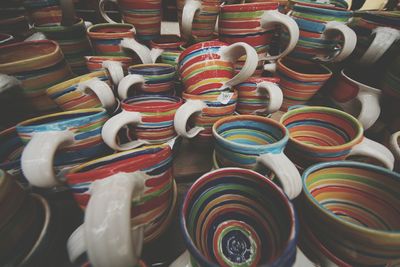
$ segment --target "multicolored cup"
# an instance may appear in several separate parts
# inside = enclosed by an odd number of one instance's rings
[[[350,156],[363,156],[375,159],[388,169],[393,170],[394,158],[391,152],[384,146],[365,137],[363,128],[360,122],[355,118],[349,114],[333,108],[314,106],[316,107],[300,107],[287,112],[281,118],[280,122],[289,130],[290,136],[290,140],[286,150],[289,158],[299,166],[305,168],[319,162],[324,162],[340,160],[344,160]]]
[[[207,173],[195,181],[186,194],[180,216],[181,230],[186,245],[191,255],[190,261],[179,266],[264,266],[268,265],[275,266],[292,266],[296,257],[297,221],[294,209],[287,197],[279,188],[268,179],[254,171],[237,168],[224,168]]]
[[[116,2],[118,5],[122,16],[122,20],[126,23],[134,25],[137,29],[137,38],[141,41],[149,41],[158,38],[160,34],[161,28],[161,19],[162,15],[161,13],[162,5],[161,0],[143,0],[139,1],[133,0],[99,0],[99,10],[101,15],[107,22],[112,23],[116,23],[105,13],[104,7],[107,2]]]
[[[16,43],[0,47],[0,54],[2,55],[0,61],[0,73],[13,76],[3,77],[1,81],[0,88],[8,87],[7,85],[13,77],[19,81],[19,85],[25,98],[28,99],[33,108],[39,111],[48,111],[56,109],[56,105],[46,94],[46,89],[51,86],[71,77],[72,73],[65,60],[60,48],[56,42],[47,40],[41,41],[32,41]],[[19,102],[16,98],[14,101]]]
[[[238,100],[236,110],[238,113],[243,115],[248,114],[259,115],[272,113],[280,109],[283,99],[282,91],[278,85],[280,78],[256,77],[250,77],[250,78],[234,87],[238,92]]]
[[[275,76],[280,78],[279,85],[283,93],[283,102],[280,110],[286,111],[289,107],[297,105],[302,105],[308,102],[321,88],[330,78],[332,76],[332,72],[326,67],[318,63],[311,63],[305,64],[286,58],[277,61],[277,67]]]
[[[170,64],[176,66],[178,65],[178,59],[184,48],[183,46],[187,43],[176,35],[171,34],[169,35],[162,35],[156,39],[150,41],[151,52],[151,56],[154,63],[158,60],[162,63]]]
[[[183,103],[182,99],[173,96],[155,95],[143,95],[125,99],[121,102],[122,112],[109,119],[104,126],[102,132],[102,136],[106,144],[113,149],[119,151],[132,149],[147,144],[162,144],[176,137],[177,135],[174,129],[174,117],[177,110]],[[131,126],[134,133],[133,141],[123,144],[119,144],[117,138],[118,132],[127,125]]]
[[[301,203],[301,212],[307,224],[317,239],[330,251],[353,266],[383,266],[395,264],[400,261],[400,256],[397,249],[400,245],[400,235],[398,231],[400,219],[399,202],[398,196],[400,192],[400,175],[383,168],[364,163],[339,161],[340,162],[328,162],[315,165],[306,170],[303,175],[303,189],[304,193]]]
[[[91,72],[95,72],[103,69],[107,69],[111,75],[114,73],[119,75],[115,75],[115,77],[112,77],[113,83],[116,85],[118,85],[120,81],[128,72],[128,67],[133,64],[133,59],[129,57],[117,56],[86,56],[86,65],[90,73]],[[121,67],[123,72],[120,71]]]
[[[24,0],[23,3],[26,10],[27,10],[34,25],[39,26],[48,26],[61,25],[62,21],[62,17],[71,14],[75,14],[74,5],[66,5],[61,2],[63,1],[55,0]]]
[[[292,200],[301,193],[301,182],[300,175],[294,164],[283,152],[289,139],[289,131],[281,124],[271,119],[259,116],[251,115],[238,115],[221,119],[214,123],[212,131],[215,139],[215,157],[220,167],[238,167],[255,170],[264,174],[266,168],[274,173],[280,184],[288,197]]]
[[[232,88],[233,86],[242,82],[252,76],[257,67],[258,57],[255,49],[246,43],[240,42],[231,45],[218,41],[209,41],[196,44],[189,47],[179,56],[179,71],[186,93],[193,94],[197,94],[213,93]],[[240,72],[235,75],[234,68],[235,63],[242,55],[246,55],[246,60]]]
[[[144,64],[148,64],[152,62],[149,49],[135,40],[136,34],[136,30],[134,26],[130,24],[117,23],[113,24],[107,23],[97,24],[92,26],[87,29],[87,34],[90,39],[96,55],[101,56],[123,56],[130,57],[129,51],[134,52]]]
[[[60,184],[60,176],[67,166],[72,166],[91,159],[110,153],[110,149],[106,146],[101,137],[101,130],[108,117],[106,111],[101,108],[96,109],[83,109],[52,114],[34,118],[19,123],[16,127],[19,136],[23,143],[26,144],[21,157],[21,164],[23,173],[26,178],[33,186],[50,188]],[[54,165],[57,170],[54,170]]]
[[[160,63],[156,63],[152,64],[139,64],[131,66],[127,69],[129,74],[120,81],[118,88],[118,94],[121,100],[126,99],[129,95],[129,91],[134,90],[134,95],[150,94],[167,95],[174,95],[174,83],[176,75],[176,69],[173,65]]]

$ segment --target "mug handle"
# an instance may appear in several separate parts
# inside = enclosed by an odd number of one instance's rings
[[[116,4],[118,0],[100,0],[98,5],[100,14],[104,20],[105,19],[108,23],[117,23],[117,22],[111,19],[106,13],[104,7],[106,2],[112,2]]]
[[[106,69],[107,69],[110,74],[113,84],[117,86],[119,83],[124,77],[124,71],[122,67],[122,63],[120,62],[108,60],[103,62],[102,63],[102,67]]]
[[[284,193],[285,192],[289,199],[293,199],[297,197],[301,193],[302,189],[302,183],[301,176],[299,172],[295,166],[285,154],[282,151],[278,153],[272,153],[262,154],[257,160],[274,172],[276,176],[283,188]]]
[[[129,75],[128,75],[121,80],[118,86],[118,95],[121,100],[128,98],[128,92],[132,85],[136,84],[140,84],[143,86],[145,82],[144,76],[136,74],[131,74]]]
[[[391,47],[394,42],[400,39],[400,31],[396,29],[388,27],[376,27],[372,32],[375,36],[371,44],[358,63],[365,65],[371,65],[381,58],[386,51]]]
[[[164,51],[164,49],[156,48],[152,48],[150,51],[150,56],[152,59],[152,63],[155,63],[156,61],[161,55]]]
[[[115,106],[116,102],[112,89],[108,86],[108,84],[104,82],[97,78],[93,78],[91,79],[86,81],[80,82],[77,86],[77,90],[82,92],[84,93],[88,90],[92,90],[99,99],[103,107],[107,109],[113,108]]]
[[[380,95],[371,93],[360,91],[356,98],[360,101],[361,105],[361,110],[359,114],[357,119],[360,121],[363,126],[365,130],[369,128],[376,122],[380,115],[381,111],[381,109],[379,101],[379,96]]]
[[[338,62],[343,60],[347,58],[352,53],[356,46],[357,41],[357,37],[354,31],[346,25],[342,23],[334,21],[331,21],[327,23],[323,34],[328,36],[328,39],[331,34],[335,37],[337,32],[343,36],[344,43],[342,48],[339,53],[335,54],[333,57],[329,57],[325,58],[316,57],[314,58],[318,60],[324,62]]]
[[[57,150],[59,148],[66,145],[72,144],[74,140],[74,136],[70,131],[66,130],[67,131],[50,131],[34,133],[33,137],[25,147],[21,156],[21,167],[24,175],[31,185],[44,188],[50,188],[61,184],[57,178],[53,168],[54,157]]]
[[[191,39],[190,38],[192,34],[192,29],[194,17],[197,11],[201,9],[201,5],[202,7],[201,1],[195,0],[187,0],[185,3],[182,13],[182,32],[183,36],[187,39]]]
[[[350,152],[348,156],[358,155],[365,156],[376,159],[377,160],[384,164],[385,167],[390,170],[393,170],[394,166],[394,157],[390,150],[383,145],[365,137],[364,137],[362,142],[353,147]]]
[[[136,41],[135,39],[131,38],[124,38],[121,42],[121,46],[126,49],[132,50],[134,52],[138,55],[143,64],[149,64],[153,63],[153,61],[150,54],[150,49],[144,45]]]
[[[90,188],[91,196],[85,212],[84,233],[85,240],[87,247],[87,252],[89,260],[93,266],[105,267],[112,266],[135,266],[139,261],[142,249],[144,237],[144,226],[140,226],[132,230],[131,223],[131,205],[133,197],[136,199],[141,199],[145,190],[145,182],[146,178],[144,172],[135,172],[133,173],[118,173],[103,179],[94,181]]]
[[[226,82],[225,85],[230,88],[246,80],[253,75],[257,67],[258,63],[258,55],[255,49],[251,46],[246,43],[242,42],[238,42],[221,48],[221,54],[222,52],[221,58],[230,62],[235,63],[238,59],[244,55],[246,55],[246,59],[244,64],[240,72],[236,74],[233,78]]]
[[[400,131],[393,133],[390,137],[389,141],[389,145],[390,149],[397,160],[400,160],[400,147],[398,141],[399,136],[400,138]]]
[[[3,92],[4,92],[9,89],[16,86],[20,86],[21,85],[21,81],[14,77],[9,75],[0,73],[0,93]]]
[[[269,99],[267,105],[268,106],[264,109],[256,110],[256,113],[263,113],[268,112],[266,113],[271,113],[275,112],[280,109],[281,106],[283,101],[283,94],[279,86],[276,84],[272,82],[264,81],[265,82],[258,83],[256,89],[257,87],[257,93],[260,93],[260,91],[265,91],[269,95]]]
[[[142,140],[136,140],[129,142],[125,144],[119,145],[116,141],[118,133],[123,127],[129,124],[137,125],[142,122],[142,115],[138,112],[133,112],[122,110],[122,112],[112,117],[103,125],[102,132],[102,137],[105,143],[111,148],[117,151],[121,151],[128,150],[138,147],[145,144],[150,144],[146,141]]]
[[[289,44],[283,52],[278,55],[272,56],[268,56],[262,60],[272,60],[272,61],[285,56],[291,52],[295,47],[299,39],[299,28],[295,20],[288,16],[283,14],[276,10],[268,10],[270,11],[265,11],[262,17],[260,22],[262,28],[267,29],[271,26],[280,25],[284,26],[287,29],[289,37]]]
[[[194,113],[200,112],[205,108],[207,107],[207,104],[200,100],[187,100],[183,105],[178,108],[175,114],[174,119],[174,126],[175,130],[179,136],[182,136],[188,138],[192,138],[199,134],[204,129],[203,127],[199,127],[197,126],[189,130],[185,130],[189,119]]]

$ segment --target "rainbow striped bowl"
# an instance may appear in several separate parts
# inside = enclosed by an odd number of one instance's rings
[[[294,209],[291,203],[283,192],[267,178],[253,171],[239,168],[224,168],[207,173],[199,178],[189,189],[185,198],[180,216],[181,228],[186,245],[191,255],[191,266],[292,266],[296,257],[297,223]]]
[[[335,161],[337,162],[322,163],[312,166],[303,173],[303,184],[302,213],[309,228],[324,246],[338,257],[355,266],[384,266],[391,266],[400,263],[400,174],[369,164],[347,161]]]

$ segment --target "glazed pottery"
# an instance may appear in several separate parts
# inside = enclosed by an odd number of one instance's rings
[[[215,155],[219,166],[224,167],[238,167],[255,170],[263,174],[266,168],[274,173],[283,189],[290,199],[297,197],[301,191],[301,182],[300,175],[294,164],[288,158],[283,152],[287,144],[289,137],[289,132],[282,124],[271,119],[259,116],[251,115],[240,115],[236,116],[232,116],[221,119],[214,123],[212,131],[215,141]]]
[[[354,155],[369,157],[375,159],[389,169],[393,169],[394,158],[390,151],[382,145],[365,137],[363,128],[360,122],[355,118],[349,114],[336,109],[325,107],[314,106],[312,107],[300,107],[287,112],[281,117],[280,122],[289,130],[290,138],[286,151],[291,160],[301,167],[305,168],[315,163],[342,160]]]
[[[315,165],[306,170],[303,175],[303,187],[304,193],[301,203],[302,213],[307,224],[317,239],[329,250],[339,257],[353,266],[388,266],[400,262],[399,245],[400,213],[398,196],[400,192],[400,175],[383,168],[368,164],[348,161],[322,163]]]
[[[332,76],[332,72],[324,66],[318,63],[312,63],[304,64],[286,58],[278,60],[275,76],[280,78],[279,85],[283,93],[283,101],[281,109],[285,111],[292,106],[306,104],[321,88],[330,78]]]
[[[256,69],[258,60],[257,52],[248,44],[240,42],[231,45],[218,41],[209,41],[196,44],[189,47],[179,56],[179,71],[186,93],[193,94],[200,94],[216,92],[228,89],[239,83],[244,81],[252,75]],[[246,60],[240,72],[234,75],[234,64],[242,55],[246,55]]]
[[[162,63],[170,64],[176,66],[177,66],[180,53],[184,50],[183,46],[187,43],[176,35],[162,35],[156,39],[150,41],[151,52],[151,56],[154,63],[158,60]]]
[[[236,110],[238,113],[243,115],[248,114],[260,115],[263,114],[269,114],[279,110],[282,104],[283,98],[282,92],[280,88],[277,84],[280,82],[279,78],[255,77],[251,77],[243,82],[235,86],[235,88],[238,92],[238,100]]]
[[[134,91],[134,95],[149,94],[170,95],[174,95],[174,82],[176,74],[176,68],[169,64],[157,63],[152,64],[139,64],[128,67],[128,75],[122,79],[118,87],[118,94],[121,100],[128,97],[130,91]]]
[[[274,184],[268,179],[254,171],[237,168],[224,168],[207,173],[195,181],[186,194],[180,216],[181,231],[186,245],[190,253],[190,262],[179,265],[181,266],[292,266],[296,257],[297,222],[294,210],[286,195]]]
[[[134,26],[130,24],[117,23],[113,24],[107,23],[97,24],[92,26],[87,29],[87,33],[91,41],[94,50],[96,55],[101,56],[124,56],[131,57],[130,51],[134,52],[144,64],[153,63],[150,54],[150,50],[145,46],[139,43],[135,40],[136,34],[136,30]]]
[[[116,100],[112,89],[113,85],[110,72],[106,70],[99,71],[87,74],[62,82],[47,89],[48,96],[55,101],[60,108],[65,111],[89,108],[103,107],[110,110],[116,106]],[[122,67],[120,68],[121,77],[123,75]]]
[[[30,16],[32,22],[37,26],[44,26],[61,25],[63,21],[63,15],[64,17],[64,23],[67,16],[71,16],[73,18],[67,18],[70,20],[74,20],[75,11],[73,5],[69,4],[64,4],[65,1],[61,0],[24,0],[23,3],[25,8],[28,12]]]
[[[159,144],[164,143],[176,137],[176,133],[174,129],[174,118],[176,111],[182,104],[182,99],[173,96],[153,95],[143,95],[132,97],[125,99],[121,102],[122,108],[122,112],[109,119],[104,126],[102,132],[102,136],[106,144],[113,149],[118,151],[127,150],[138,147],[145,144]],[[127,125],[132,126],[134,134],[132,141],[122,144],[118,142],[117,135],[120,130]]]
[[[41,41],[32,41],[16,43],[0,47],[0,73],[11,75],[19,81],[19,86],[22,90],[22,94],[37,111],[48,111],[56,109],[56,105],[46,94],[46,89],[51,86],[71,77],[72,73],[65,61],[59,46],[56,42],[47,40]],[[0,81],[0,88],[2,88],[10,82],[11,77],[6,77]],[[21,100],[15,99],[16,104]],[[19,88],[11,88],[15,90]]]
[[[105,3],[109,2],[113,2],[117,3],[122,16],[122,20],[126,23],[132,24],[136,27],[137,31],[137,36],[138,40],[143,41],[149,41],[155,39],[160,36],[161,24],[161,18],[162,16],[161,11],[162,5],[161,0],[143,0],[139,1],[133,0],[99,0],[99,10],[101,15],[107,22],[112,23],[116,23],[106,13],[104,9]]]
[[[117,56],[86,56],[86,65],[90,73],[91,72],[95,72],[100,70],[105,69],[109,70],[110,75],[115,74],[115,77],[112,77],[113,83],[116,85],[118,85],[120,81],[128,72],[128,67],[132,65],[133,59],[129,57]],[[121,66],[123,72],[120,71]]]
[[[21,157],[21,163],[23,174],[32,185],[39,187],[51,188],[61,183],[58,178],[62,173],[62,169],[109,153],[111,152],[104,143],[101,137],[101,130],[108,116],[105,110],[101,108],[95,109],[83,109],[46,115],[21,122],[16,127],[18,134],[22,141],[26,145]],[[53,166],[56,166],[57,172],[54,171]]]

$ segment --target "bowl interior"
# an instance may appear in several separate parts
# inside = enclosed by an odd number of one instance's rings
[[[0,51],[0,64],[11,64],[16,63],[23,60],[27,60],[38,59],[42,56],[49,55],[53,53],[57,50],[57,46],[55,43],[47,41],[40,41],[38,42],[27,42],[21,43],[14,45],[4,46]]]

